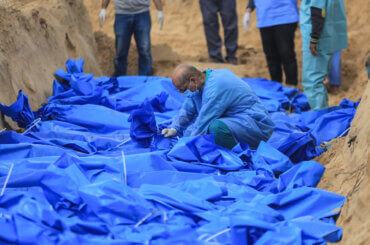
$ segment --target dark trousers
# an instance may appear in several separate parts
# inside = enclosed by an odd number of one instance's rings
[[[273,27],[260,28],[261,37],[263,45],[263,49],[265,54],[272,82],[273,81],[282,82],[282,68],[283,66],[286,78],[286,83],[292,85],[297,85],[298,83],[297,63],[296,56],[294,48],[294,39],[295,31],[297,27],[297,23],[293,23],[291,24],[287,24],[272,26]]]
[[[201,10],[202,14],[205,33],[208,49],[209,56],[213,59],[220,61],[224,61],[223,60],[221,52],[222,45],[222,41],[219,35],[219,27],[218,12],[220,12],[222,24],[224,28],[224,41],[227,55],[226,60],[235,59],[237,47],[238,31],[238,21],[236,9],[236,0],[199,0]]]
[[[151,45],[150,37],[151,21],[149,10],[145,12],[136,14],[118,14],[115,16],[114,31],[115,32],[116,56],[114,60],[115,70],[113,76],[116,77],[126,75],[127,67],[127,60],[132,36],[133,34],[137,46],[139,57],[139,63],[138,74],[140,75],[147,76],[152,75],[152,68]]]

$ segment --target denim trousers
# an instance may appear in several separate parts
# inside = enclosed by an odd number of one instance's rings
[[[135,14],[116,14],[115,18],[114,29],[115,34],[116,56],[114,59],[115,71],[112,76],[115,77],[126,75],[127,69],[127,60],[132,36],[133,34],[137,46],[139,59],[138,75],[148,76],[152,75],[152,66],[151,45],[150,36],[151,24],[151,20],[149,11],[144,12]]]

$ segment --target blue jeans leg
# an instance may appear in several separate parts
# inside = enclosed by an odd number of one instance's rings
[[[341,84],[341,50],[336,50],[338,51],[335,51],[332,57],[331,62],[330,70],[329,75],[329,81],[331,85],[333,85],[340,86]]]
[[[134,27],[134,15],[128,14],[117,14],[115,17],[114,29],[115,35],[116,41],[115,39],[116,49],[116,56],[114,59],[115,71],[112,76],[115,77],[126,75],[127,67],[127,59]]]
[[[135,19],[134,36],[138,51],[139,57],[139,64],[138,71],[139,75],[146,76],[152,76],[152,64],[151,47],[150,32],[151,28],[151,24],[150,11],[145,12],[141,13],[135,15]]]

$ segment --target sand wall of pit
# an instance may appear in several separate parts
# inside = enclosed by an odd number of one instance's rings
[[[14,102],[20,89],[29,96],[32,109],[36,110],[52,92],[53,73],[59,68],[63,68],[67,58],[85,58],[85,71],[101,74],[98,57],[97,48],[89,16],[82,0],[45,0],[41,1],[21,0],[4,1],[0,1],[0,103],[9,105]],[[5,126],[1,119],[0,128]]]

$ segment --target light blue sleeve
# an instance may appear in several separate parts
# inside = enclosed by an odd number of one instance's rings
[[[202,104],[199,114],[194,124],[194,129],[191,135],[194,136],[207,133],[208,128],[210,123],[215,119],[220,118],[224,113],[228,105],[229,98],[228,100],[228,93],[226,92],[219,91],[214,93],[210,92],[211,96],[205,96],[205,100]]]
[[[312,0],[311,5],[311,7],[314,7],[322,9],[326,9],[327,4],[327,0]]]
[[[174,128],[178,130],[177,131],[181,132],[185,130],[189,125],[193,123],[193,122],[197,116],[197,111],[195,103],[193,99],[189,98],[187,98],[181,108],[178,115],[174,118],[170,127],[170,128]]]

